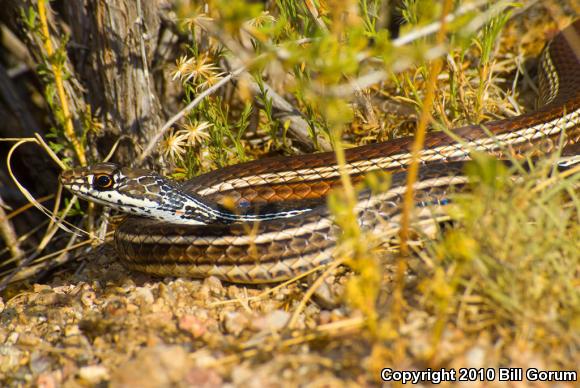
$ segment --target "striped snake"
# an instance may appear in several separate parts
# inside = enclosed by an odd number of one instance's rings
[[[115,230],[115,247],[126,266],[139,271],[164,276],[217,277],[226,281],[252,283],[281,281],[331,261],[339,230],[323,200],[330,190],[340,184],[340,174],[334,152],[270,158],[231,166],[202,175],[184,183],[173,182],[147,170],[128,168],[106,163],[64,171],[61,175],[61,184],[78,196],[130,214]],[[570,147],[577,160],[580,135],[580,20],[559,33],[545,48],[540,58],[540,108],[520,116],[428,134],[420,159],[423,165],[415,187],[418,209],[415,222],[428,224],[444,211],[450,193],[467,183],[462,167],[472,151],[481,151],[502,159],[535,149],[547,154],[561,145]],[[383,170],[392,171],[391,189],[378,194],[361,192],[355,210],[361,227],[391,234],[399,225],[401,199],[405,191],[406,168],[410,162],[411,136],[381,143],[346,149],[346,170],[356,182],[369,172]],[[233,208],[222,206],[226,202],[235,204]]]

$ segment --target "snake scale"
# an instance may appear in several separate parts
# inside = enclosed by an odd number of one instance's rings
[[[230,282],[257,283],[281,281],[331,261],[339,230],[323,200],[332,188],[340,185],[340,172],[333,152],[306,155],[274,157],[231,166],[202,175],[184,183],[173,182],[147,170],[121,167],[109,162],[63,171],[60,182],[78,196],[130,214],[115,230],[115,247],[126,266],[139,271],[164,276],[217,277]],[[577,144],[580,137],[580,21],[576,21],[553,38],[546,46],[540,58],[539,82],[541,93],[538,110],[515,117],[428,134],[420,157],[422,168],[415,186],[418,209],[415,222],[431,222],[444,210],[449,192],[467,184],[463,168],[472,151],[481,151],[502,158],[536,150],[543,154],[556,150],[559,145],[568,146],[577,154]],[[346,170],[355,182],[371,171],[384,170],[393,172],[390,190],[377,194],[363,191],[355,208],[361,227],[390,233],[398,228],[401,199],[405,192],[406,168],[410,162],[411,136],[346,150]],[[235,206],[231,209],[221,205],[226,199]]]

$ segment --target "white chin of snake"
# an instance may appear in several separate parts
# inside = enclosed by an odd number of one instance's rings
[[[145,199],[128,198],[120,195],[114,191],[105,191],[87,190],[75,185],[71,185],[70,189],[76,195],[81,198],[125,213],[172,223],[192,225],[204,225],[204,223],[193,219],[185,219],[180,216],[184,212],[160,210],[156,202]]]

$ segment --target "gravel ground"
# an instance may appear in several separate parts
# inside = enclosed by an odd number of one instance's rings
[[[11,291],[13,295],[0,300],[0,380],[11,386],[31,385],[48,387],[59,386],[189,386],[193,385],[212,386],[227,384],[250,386],[280,386],[282,382],[309,383],[315,386],[340,386],[358,382],[366,384],[368,377],[360,363],[360,355],[369,354],[369,343],[358,335],[361,319],[341,305],[330,310],[321,310],[316,303],[309,303],[298,316],[293,331],[285,328],[307,288],[306,283],[294,283],[256,300],[269,287],[251,287],[222,284],[216,277],[203,280],[173,279],[158,279],[127,271],[119,263],[111,246],[98,247],[80,264],[75,262],[53,276],[49,282]],[[346,327],[332,328],[337,322],[346,322]],[[334,343],[337,333],[346,343]],[[328,327],[329,336],[321,328]]]

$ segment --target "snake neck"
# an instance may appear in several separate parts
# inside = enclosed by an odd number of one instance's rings
[[[179,187],[165,183],[164,187],[168,189],[163,200],[155,210],[154,218],[176,224],[228,224],[240,222],[253,222],[266,221],[274,219],[293,217],[313,210],[310,208],[296,208],[269,206],[261,208],[257,207],[229,209],[219,204],[206,200],[200,196],[182,191]]]
[[[165,180],[160,186],[159,203],[155,208],[143,213],[137,214],[138,215],[178,224],[189,224],[198,225],[218,223],[231,223],[239,220],[234,213],[217,204],[205,200],[199,196],[181,191],[179,187]]]

